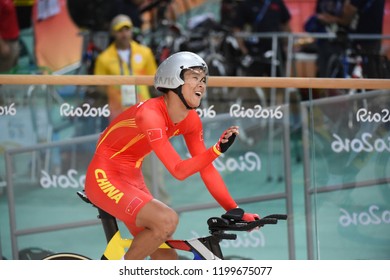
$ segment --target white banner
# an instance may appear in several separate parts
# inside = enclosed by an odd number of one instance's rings
[[[302,260],[290,261],[271,261],[261,260],[245,261],[237,260],[231,261],[227,260],[221,261],[204,261],[200,262],[183,260],[179,261],[74,261],[67,260],[61,261],[17,260],[19,261],[0,261],[0,273],[1,279],[29,279],[50,280],[58,278],[65,279],[108,279],[112,280],[135,279],[192,279],[203,280],[222,279],[226,280],[247,279],[357,279],[388,279],[390,272],[390,262],[382,260],[376,261],[372,260],[320,261],[306,261]]]

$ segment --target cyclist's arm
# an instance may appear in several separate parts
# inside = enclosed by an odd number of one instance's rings
[[[183,180],[192,175],[198,172],[211,163],[219,156],[214,152],[213,148],[209,148],[202,153],[188,159],[183,160],[173,147],[166,136],[164,134],[163,138],[158,141],[158,143],[151,143],[152,149],[168,170],[175,178],[179,180]]]
[[[212,164],[209,165],[200,172],[201,177],[210,193],[219,204],[227,211],[237,207],[237,204],[231,196],[222,178],[222,177]]]
[[[201,177],[207,188],[210,193],[219,204],[227,211],[237,207],[237,204],[231,196],[220,174],[216,169],[212,163],[203,168],[200,172]],[[201,126],[191,133],[184,135],[185,140],[190,153],[194,158],[198,155],[203,153],[206,149],[203,139],[202,134],[202,128],[200,123],[198,124]]]
[[[191,158],[183,160],[170,143],[166,133],[165,127],[166,127],[164,119],[158,114],[151,110],[138,117],[137,124],[146,136],[149,143],[153,151],[172,175],[179,180],[183,180],[192,175],[198,172],[206,166],[213,162],[219,155],[213,148],[206,149],[202,152]],[[146,116],[148,117],[141,117]]]
[[[236,203],[230,194],[221,176],[214,166],[211,163],[200,171],[201,176],[206,186],[211,194],[220,205],[227,211],[238,207]],[[200,119],[193,127],[192,132],[184,134],[187,146],[192,156],[196,157],[199,154],[203,153],[206,149],[202,135],[203,135],[203,131]],[[242,219],[246,221],[253,221],[259,218],[259,214],[245,213],[244,214]]]

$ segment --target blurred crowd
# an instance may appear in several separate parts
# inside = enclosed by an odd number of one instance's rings
[[[293,15],[288,7],[288,0],[231,0],[209,1],[215,3],[218,11],[197,12],[182,5],[192,3],[204,4],[208,1],[180,1],[180,4],[173,0],[115,0],[111,1],[95,0],[66,0],[66,5],[69,15],[79,28],[88,31],[90,35],[99,32],[106,32],[108,38],[107,45],[85,44],[83,63],[88,64],[86,74],[150,74],[157,65],[171,53],[182,50],[189,50],[200,54],[209,64],[214,58],[223,64],[223,68],[211,67],[212,74],[219,75],[287,76],[286,62],[289,50],[288,35],[292,33],[291,23]],[[293,51],[300,51],[316,55],[315,68],[315,77],[352,77],[356,65],[362,68],[362,77],[373,78],[388,78],[386,68],[388,64],[382,45],[385,0],[312,0],[315,8],[303,24],[302,29],[309,34],[311,39],[302,44],[297,40],[293,46]],[[21,29],[32,27],[33,6],[39,11],[43,7],[49,7],[48,12],[54,12],[60,5],[61,0],[0,0],[0,72],[7,72],[17,65],[20,48],[18,44]],[[99,63],[95,70],[97,57],[117,39],[117,30],[112,30],[112,20],[119,15],[126,16],[129,23],[122,27],[128,30],[129,35],[123,35],[122,39],[132,41],[132,48],[145,45],[152,53],[155,60],[148,70],[137,68],[135,59],[133,63],[127,62],[129,69],[121,68],[111,73]],[[343,73],[334,74],[337,63],[330,66],[330,61],[335,58],[353,58],[349,70]],[[177,20],[178,10],[187,10],[184,23]],[[130,57],[122,51],[123,58]],[[134,70],[130,69],[133,64]]]

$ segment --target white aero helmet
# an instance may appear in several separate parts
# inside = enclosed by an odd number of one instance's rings
[[[182,73],[183,70],[191,68],[199,67],[203,68],[204,72],[208,75],[208,67],[204,60],[198,55],[194,53],[186,51],[182,51],[173,54],[163,61],[159,66],[156,72],[154,79],[154,87],[158,90],[171,89],[175,89],[184,84]]]

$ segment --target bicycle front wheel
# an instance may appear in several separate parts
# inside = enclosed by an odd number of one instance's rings
[[[45,260],[89,260],[91,259],[87,257],[79,254],[71,253],[57,253],[48,256],[42,259]]]

